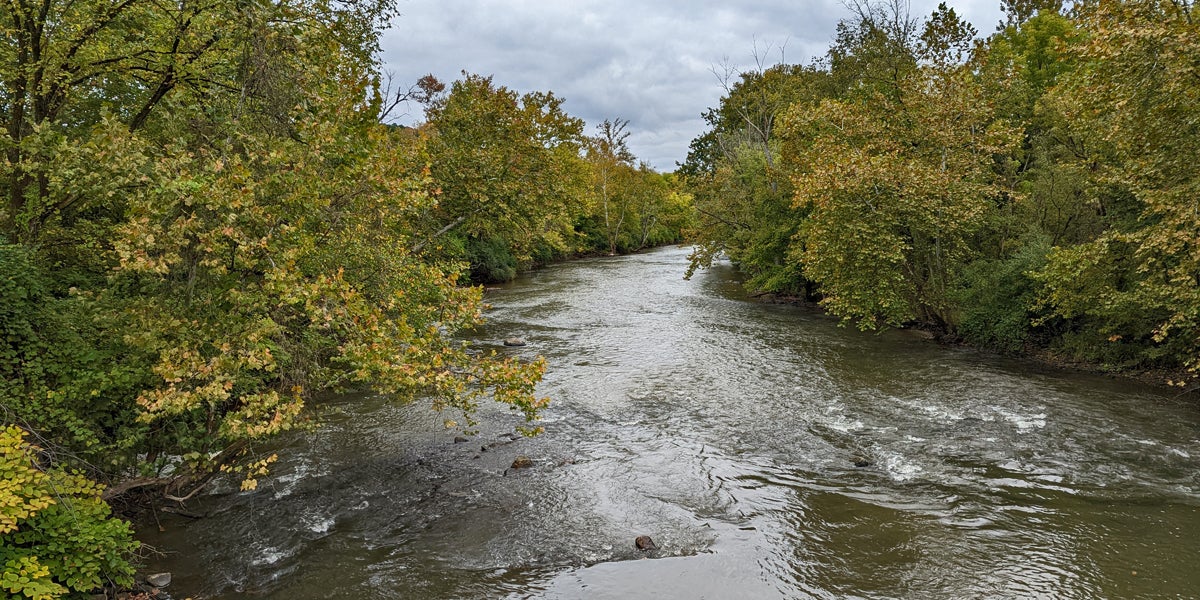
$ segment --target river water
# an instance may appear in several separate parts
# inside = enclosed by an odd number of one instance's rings
[[[766,305],[746,300],[735,271],[725,264],[683,281],[687,249],[668,248],[641,255],[586,260],[549,267],[489,293],[489,323],[476,334],[480,343],[510,354],[547,357],[550,366],[540,392],[553,398],[541,437],[509,439],[517,417],[498,407],[485,407],[480,434],[461,444],[426,407],[395,405],[365,394],[328,399],[316,409],[318,428],[282,439],[275,474],[252,493],[221,485],[188,507],[207,516],[196,521],[163,512],[142,538],[160,553],[147,559],[149,569],[174,572],[173,595],[215,599],[438,598],[906,598],[1200,598],[1200,407],[1162,392],[1100,377],[1060,372],[969,350],[945,348],[903,331],[874,334],[847,329],[810,308]],[[638,535],[651,535],[659,549],[647,554],[633,547]],[[507,469],[518,454],[532,458],[532,469]],[[502,348],[500,339],[526,337],[524,348]]]

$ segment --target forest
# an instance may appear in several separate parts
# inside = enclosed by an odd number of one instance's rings
[[[680,173],[694,197],[699,220],[693,271],[719,256],[729,256],[747,273],[754,292],[815,300],[844,322],[866,330],[919,326],[947,339],[1006,353],[1033,354],[1057,362],[1123,373],[1151,373],[1158,381],[1194,391],[1200,362],[1200,129],[1200,16],[1193,2],[1087,0],[1065,8],[1056,0],[1004,0],[1005,22],[985,38],[944,3],[927,19],[910,16],[905,2],[855,3],[855,18],[842,21],[826,54],[808,65],[767,64],[726,78],[726,95],[705,116],[710,128],[694,140]]]
[[[726,92],[676,173],[657,173],[628,150],[629,122],[615,115],[590,129],[552,91],[514,91],[484,75],[396,83],[380,72],[379,35],[397,15],[389,0],[207,0],[172,4],[146,0],[5,0],[0,17],[0,187],[0,589],[14,597],[59,598],[132,583],[139,543],[112,510],[151,498],[185,502],[216,476],[236,477],[251,491],[279,457],[261,449],[272,436],[302,426],[321,394],[365,388],[444,412],[447,427],[471,430],[478,404],[492,397],[526,420],[529,435],[548,400],[534,393],[546,363],[471,351],[455,336],[483,319],[483,283],[511,280],[524,269],[576,256],[628,252],[687,239],[697,243],[692,270],[725,255],[747,273],[752,291],[813,300],[844,322],[864,329],[917,327],[998,352],[1038,353],[1122,372],[1156,372],[1183,389],[1195,389],[1200,351],[1200,14],[1189,0],[1084,0],[1068,8],[1052,0],[1005,0],[1006,23],[985,38],[944,3],[930,17],[911,17],[902,2],[854,4],[825,55],[808,65],[770,64],[725,77]],[[422,124],[400,127],[389,117],[412,106],[425,111]]]

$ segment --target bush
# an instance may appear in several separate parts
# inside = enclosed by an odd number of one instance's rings
[[[44,470],[38,463],[39,448],[25,443],[25,430],[11,425],[0,429],[0,588],[11,597],[38,599],[60,598],[72,593],[87,593],[110,583],[122,586],[132,585],[134,570],[128,559],[140,545],[133,540],[129,524],[111,516],[110,508],[101,498],[101,487],[81,475],[58,468]]]
[[[473,283],[486,283],[511,281],[517,276],[518,262],[504,240],[498,237],[472,238],[467,240],[466,247],[467,256],[470,266],[470,278]]]
[[[1035,240],[1027,244],[1007,259],[975,261],[964,270],[954,300],[961,309],[958,333],[968,342],[975,346],[1012,353],[1021,351],[1034,332],[1035,310],[1040,284],[1029,275],[1045,265],[1049,244],[1042,240]]]
[[[128,349],[115,336],[106,336],[97,325],[85,299],[71,297],[58,298],[48,292],[49,285],[26,249],[13,245],[0,245],[0,408],[86,462],[110,471],[127,466],[134,458],[133,446],[143,437],[143,427],[136,423],[137,407],[133,400],[147,380],[146,358]]]

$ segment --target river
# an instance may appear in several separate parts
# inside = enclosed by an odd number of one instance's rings
[[[207,516],[196,521],[163,512],[141,537],[158,552],[147,557],[148,569],[172,571],[175,597],[296,599],[605,598],[907,598],[1197,598],[1200,586],[1200,408],[1169,393],[1102,377],[1057,371],[976,351],[943,347],[903,331],[875,334],[846,329],[814,309],[749,302],[732,267],[719,265],[685,282],[686,248],[667,248],[640,255],[584,260],[548,267],[488,293],[489,323],[475,334],[483,346],[522,356],[544,355],[550,366],[539,392],[554,399],[538,438],[508,439],[518,418],[500,407],[484,406],[480,434],[463,444],[425,407],[397,405],[364,393],[327,399],[316,408],[317,428],[281,439],[274,474],[251,493],[221,484],[188,507]],[[633,546],[636,535],[651,535],[659,549],[646,554]],[[532,458],[532,469],[507,469],[518,454]],[[526,347],[504,348],[499,341],[524,336]]]

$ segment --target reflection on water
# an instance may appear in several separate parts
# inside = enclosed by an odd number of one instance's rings
[[[475,334],[480,342],[521,356],[545,355],[551,366],[540,392],[555,399],[540,438],[511,440],[515,415],[488,407],[480,436],[458,445],[429,411],[359,395],[332,399],[319,409],[320,428],[285,439],[276,478],[253,493],[220,488],[193,507],[210,515],[198,522],[160,514],[163,533],[146,533],[146,541],[164,552],[151,567],[175,572],[174,591],[211,598],[917,598],[1192,598],[1200,588],[1200,470],[1200,410],[1148,389],[1095,377],[1049,372],[1026,363],[932,344],[899,332],[870,334],[844,329],[812,309],[747,303],[734,272],[726,265],[682,281],[687,250],[672,248],[638,256],[596,259],[551,267],[489,293],[489,324]],[[660,549],[648,557],[632,546],[640,534],[652,535]],[[525,337],[528,346],[509,350],[497,343],[510,335]],[[507,469],[517,454],[533,458],[533,469]]]

